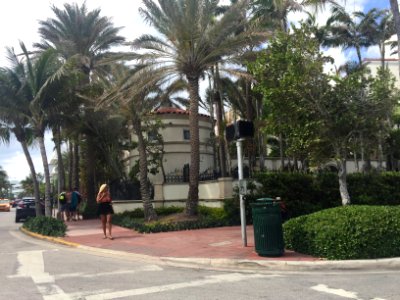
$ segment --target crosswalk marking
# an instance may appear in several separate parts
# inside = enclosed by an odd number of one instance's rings
[[[350,299],[360,300],[364,300],[360,298],[359,298],[357,292],[347,291],[343,289],[339,289],[331,288],[323,284],[319,284],[310,288],[313,289],[313,290],[325,293],[331,294],[342,297]],[[386,299],[380,298],[374,298],[370,300],[384,300]]]
[[[146,265],[144,266],[139,266],[134,268],[136,269],[126,270],[120,270],[108,272],[104,272],[92,274],[83,273],[79,272],[75,273],[70,273],[54,275],[56,279],[60,279],[77,277],[82,278],[93,278],[102,276],[123,275],[130,274],[134,274],[139,272],[154,271],[163,271],[163,268],[160,267],[156,265]]]
[[[37,250],[35,251],[24,251],[18,252],[17,258],[20,265],[17,270],[17,274],[9,277],[13,278],[24,277],[31,277],[33,281],[36,285],[44,300],[69,300],[71,299],[60,287],[55,284],[55,277],[44,271],[43,250]]]
[[[197,287],[206,285],[211,284],[236,282],[246,280],[257,278],[278,277],[280,275],[273,275],[251,274],[251,275],[236,273],[231,273],[233,274],[228,274],[209,276],[203,279],[186,282],[165,285],[142,288],[113,292],[93,295],[86,297],[86,300],[99,300],[114,299],[126,297],[131,296],[143,295],[168,291],[186,288],[191,287]]]

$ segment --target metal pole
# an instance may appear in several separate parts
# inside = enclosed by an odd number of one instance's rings
[[[247,245],[246,223],[245,209],[245,205],[242,193],[243,192],[239,191],[240,203],[240,211],[241,227],[243,246],[246,247]],[[240,184],[243,179],[243,169],[242,148],[242,143],[243,139],[239,139],[236,141],[237,151],[238,171],[238,176],[239,182]]]

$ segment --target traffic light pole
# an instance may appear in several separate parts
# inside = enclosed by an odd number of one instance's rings
[[[247,240],[246,225],[245,204],[242,190],[241,189],[241,185],[243,181],[243,162],[242,147],[242,143],[244,139],[237,139],[236,141],[237,151],[238,173],[239,187],[240,211],[241,229],[243,245],[245,247],[247,247]]]

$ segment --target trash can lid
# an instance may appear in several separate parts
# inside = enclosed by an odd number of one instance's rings
[[[274,202],[278,200],[271,198],[260,198],[255,201],[259,201],[262,202],[260,201],[265,202]]]

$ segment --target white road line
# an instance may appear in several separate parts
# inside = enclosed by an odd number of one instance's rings
[[[86,297],[86,300],[101,300],[121,298],[131,296],[143,295],[168,291],[186,288],[191,287],[197,287],[206,285],[211,284],[223,283],[228,282],[235,282],[257,278],[278,277],[280,275],[269,275],[255,274],[251,275],[236,273],[228,274],[210,276],[203,279],[180,283],[157,286],[142,288],[99,294]]]
[[[55,278],[48,273],[44,271],[43,249],[36,251],[24,251],[18,252],[17,258],[20,265],[17,270],[17,274],[9,277],[13,278],[24,277],[31,277],[33,281],[36,285],[44,300],[70,300],[71,298],[58,286],[54,284]]]
[[[35,283],[47,283],[54,282],[54,277],[44,271],[43,250],[38,250],[36,251],[24,251],[18,252],[17,258],[20,265],[17,270],[17,274],[13,277],[31,277]]]
[[[153,271],[163,271],[163,268],[160,267],[155,265],[147,265],[145,266],[141,266],[131,270],[120,270],[109,272],[104,272],[92,274],[82,273],[70,273],[54,275],[56,279],[60,279],[77,277],[82,278],[93,278],[101,276],[108,276],[126,274],[132,274],[140,272]]]
[[[323,284],[319,284],[310,288],[313,289],[313,290],[325,293],[331,294],[342,297],[351,299],[360,300],[364,300],[358,297],[358,293],[356,292],[347,291],[342,289],[329,288],[329,287]],[[386,300],[382,298],[373,298],[375,299],[370,299],[373,300]]]

